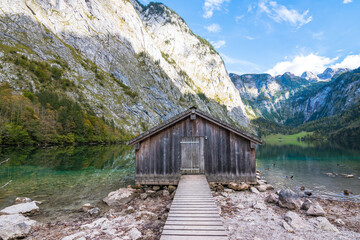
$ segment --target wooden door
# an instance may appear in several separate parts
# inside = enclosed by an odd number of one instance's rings
[[[181,173],[191,173],[195,174],[199,173],[203,173],[204,166],[203,159],[203,138],[201,137],[183,137],[180,142],[181,146]]]

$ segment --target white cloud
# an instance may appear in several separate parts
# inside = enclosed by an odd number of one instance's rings
[[[350,55],[345,58],[342,62],[335,64],[330,67],[334,68],[344,68],[355,69],[359,67],[360,67],[360,54],[358,55]]]
[[[254,40],[254,38],[250,36],[245,36],[246,39],[250,40]]]
[[[226,41],[222,40],[218,40],[220,41],[212,42],[211,43],[214,47],[214,48],[218,49],[226,45]]]
[[[237,16],[236,15],[235,20],[237,23],[242,19],[244,18],[244,15],[239,15],[241,16]]]
[[[213,12],[216,10],[221,10],[221,7],[224,2],[228,2],[231,0],[205,0],[204,7],[203,5],[204,12],[203,17],[206,18],[211,18],[213,16]]]
[[[222,30],[220,26],[220,25],[213,23],[215,24],[212,24],[208,26],[204,27],[210,32],[217,33],[221,31]]]
[[[343,4],[347,4],[352,2],[354,0],[343,0]]]
[[[319,73],[323,72],[326,68],[327,66],[335,62],[338,58],[335,58],[331,59],[327,57],[324,57],[316,55],[311,53],[310,55],[304,56],[303,55],[297,56],[291,61],[283,61],[278,63],[271,69],[267,71],[265,71],[273,76],[274,76],[282,74],[286,72],[290,72],[296,75],[300,75],[304,72],[306,71],[310,71],[316,74]]]
[[[304,11],[303,13],[299,13],[297,10],[293,9],[289,9],[283,5],[278,4],[276,1],[261,0],[258,5],[260,10],[260,12],[264,12],[271,18],[278,23],[285,22],[289,23],[289,24],[297,27],[298,28],[308,23],[312,20],[312,16],[308,16],[309,10]]]
[[[316,32],[318,33],[314,33],[313,32],[312,37],[317,40],[322,40],[324,35],[324,32]]]
[[[233,58],[226,55],[222,53],[220,53],[220,54],[223,59],[225,63],[225,64],[229,70],[229,72],[236,73],[240,73],[242,74],[252,72],[260,72],[261,70],[258,64],[246,60]]]

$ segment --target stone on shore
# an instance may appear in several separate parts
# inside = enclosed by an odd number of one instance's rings
[[[0,211],[0,215],[4,215],[21,214],[30,215],[34,213],[39,211],[39,207],[37,206],[35,202],[28,202],[24,203],[21,203],[10,206],[5,208]]]
[[[153,189],[155,191],[159,191],[160,190],[160,186],[153,186],[152,190]]]
[[[307,199],[303,202],[303,203],[301,207],[301,209],[306,210],[308,210],[311,206],[313,204],[311,200]]]
[[[142,212],[138,212],[136,213],[136,217],[137,219],[148,220],[157,220],[158,218],[158,216],[154,213],[147,211],[140,211]]]
[[[15,200],[15,204],[24,203],[28,203],[33,201],[29,198],[25,197],[17,197]]]
[[[82,205],[81,210],[81,211],[86,212],[87,212],[91,209],[95,207],[93,206],[89,203],[86,203]]]
[[[264,203],[260,201],[255,201],[257,202],[254,202],[252,206],[254,209],[264,210],[268,209],[267,208]]]
[[[228,184],[228,188],[232,189],[236,191],[243,191],[248,189],[249,187],[249,185],[243,182],[239,184],[237,183],[232,182]]]
[[[106,196],[103,200],[107,205],[112,206],[116,206],[126,204],[130,202],[135,196],[135,190],[131,188],[121,188],[116,191],[110,192],[107,197]]]
[[[269,203],[276,203],[274,204],[278,203],[279,199],[279,196],[278,195],[274,193],[270,193],[265,199],[266,202]]]
[[[300,208],[302,204],[301,200],[297,194],[291,190],[289,189],[284,189],[286,190],[281,190],[279,193],[279,206],[292,210],[296,209],[296,210],[300,209]]]
[[[314,205],[313,203],[307,211],[306,214],[312,216],[325,216],[326,214],[326,213],[320,205],[321,204],[315,203]]]
[[[305,228],[307,226],[303,220],[299,215],[294,212],[290,211],[288,211],[284,216],[285,221],[294,229],[296,230]]]
[[[257,194],[261,193],[254,187],[250,187],[250,191],[253,193]]]
[[[17,238],[26,237],[27,235],[31,230],[33,226],[37,225],[37,222],[26,217],[20,214],[13,214],[11,215],[1,215],[0,218],[0,238],[4,240],[12,239]]]
[[[99,208],[95,207],[96,208],[93,208],[87,211],[88,212],[90,216],[95,216],[99,215],[100,211]]]
[[[142,236],[141,232],[136,228],[133,228],[127,233],[130,238],[134,240],[140,239]]]
[[[334,226],[324,217],[316,217],[318,218],[310,219],[309,221],[314,224],[315,227],[324,231],[335,232],[339,232],[339,230]]]
[[[294,230],[285,220],[284,222],[283,220],[282,225],[286,231],[290,232],[291,233],[295,232],[294,231]]]
[[[267,190],[267,186],[264,184],[260,185],[258,185],[257,188],[259,192],[265,192]]]

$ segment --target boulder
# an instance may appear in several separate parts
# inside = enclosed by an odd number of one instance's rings
[[[313,223],[315,227],[324,231],[335,232],[339,232],[339,230],[334,226],[324,217],[315,217],[317,218],[310,219],[309,222]]]
[[[137,185],[131,185],[131,188],[136,189],[141,189],[144,187],[140,184],[135,184]]]
[[[284,220],[294,229],[296,230],[306,228],[307,225],[306,224],[300,216],[294,212],[290,211],[288,211],[284,216]]]
[[[33,226],[37,225],[37,222],[26,217],[20,214],[14,214],[10,215],[1,215],[0,218],[0,239],[6,240],[16,238],[26,237],[27,235],[31,230]]]
[[[143,200],[144,200],[149,196],[145,193],[141,193],[143,194],[140,194],[140,198]]]
[[[16,204],[23,203],[28,203],[33,201],[29,198],[25,197],[18,197],[16,198],[14,203]]]
[[[269,203],[278,203],[279,199],[279,196],[273,193],[270,193],[265,199],[266,202]]]
[[[326,214],[326,213],[320,205],[321,204],[316,203],[311,205],[310,206],[308,210],[307,210],[306,214],[312,216],[325,216]]]
[[[279,193],[279,200],[278,202],[280,207],[287,208],[291,210],[297,209],[295,210],[299,210],[302,204],[302,203],[299,197],[296,193],[289,189],[284,189],[286,190],[281,190]]]
[[[265,192],[267,190],[267,186],[264,184],[260,185],[258,185],[257,188],[259,192]]]
[[[259,185],[267,184],[267,181],[265,180],[258,180],[257,183]]]
[[[0,215],[4,215],[19,214],[31,215],[32,214],[39,211],[39,207],[37,206],[35,202],[28,202],[24,203],[21,203],[13,205],[3,209],[0,211]]]
[[[86,212],[87,212],[91,209],[95,207],[93,206],[89,203],[86,203],[82,205],[81,210],[81,211]]]
[[[301,207],[301,209],[306,210],[308,210],[312,204],[313,204],[311,200],[307,199],[303,202],[303,203]]]
[[[268,184],[266,184],[266,190],[274,190],[274,187],[272,185]]]
[[[219,192],[223,192],[224,190],[224,186],[222,184],[218,184],[215,188],[215,191]]]
[[[130,239],[135,240],[140,239],[142,237],[142,233],[136,228],[135,227],[131,229],[127,234],[130,238]]]
[[[119,190],[112,192],[109,193],[107,197],[106,196],[103,200],[107,205],[112,206],[116,206],[126,204],[130,202],[135,196],[135,190],[131,188],[120,188]]]
[[[261,193],[254,187],[250,187],[250,191],[253,193],[257,194]]]
[[[249,185],[243,182],[239,184],[237,183],[232,182],[228,184],[228,188],[232,189],[236,191],[240,191],[247,190],[249,187]]]
[[[354,178],[354,175],[345,175],[346,178]]]
[[[154,197],[156,195],[156,191],[151,190],[147,190],[146,193],[148,197]]]
[[[160,186],[153,186],[152,190],[153,188],[153,191],[159,191],[160,190]]]
[[[229,193],[233,193],[234,191],[234,190],[226,188],[225,190],[224,188],[224,192]]]

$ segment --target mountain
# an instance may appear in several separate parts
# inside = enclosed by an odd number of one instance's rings
[[[300,77],[298,77],[293,74],[287,72],[282,75],[276,76],[275,78],[268,74],[245,74],[240,76],[236,74],[230,73],[230,77],[235,86],[238,90],[241,97],[246,105],[246,111],[251,118],[261,117],[278,122],[283,122],[285,121],[281,114],[281,109],[283,102],[284,102],[298,91],[305,88],[313,82]]]
[[[344,68],[326,68],[323,73],[317,75],[318,78],[323,81],[330,81],[335,75],[340,74],[345,72],[350,71],[350,69]]]
[[[313,73],[308,71],[305,71],[301,76],[301,78],[308,80],[317,81],[319,80],[319,77]]]
[[[2,0],[0,4],[0,82],[8,82],[16,95],[28,92],[36,94],[44,90],[57,94],[60,98],[68,98],[80,105],[82,109],[104,119],[106,123],[113,121],[116,126],[131,134],[135,134],[151,126],[155,125],[193,105],[223,120],[244,128],[248,127],[249,121],[244,106],[237,90],[229,77],[221,57],[209,43],[192,32],[183,19],[170,9],[160,3],[151,3],[145,7],[135,0],[110,0],[106,2],[95,0],[61,0],[53,1],[35,0],[31,1],[19,0]],[[47,103],[43,102],[45,108],[50,108]]]

